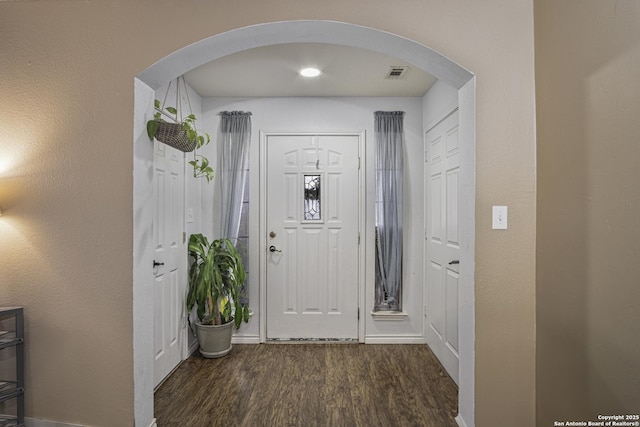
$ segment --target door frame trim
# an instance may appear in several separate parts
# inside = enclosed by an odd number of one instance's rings
[[[260,343],[265,343],[267,339],[267,330],[266,326],[267,314],[267,291],[266,287],[267,255],[266,251],[267,243],[266,205],[267,183],[267,139],[271,136],[358,136],[358,149],[360,165],[358,172],[358,229],[360,240],[358,247],[358,307],[360,314],[358,321],[358,342],[364,343],[365,331],[365,322],[362,314],[365,303],[365,261],[366,235],[365,231],[366,215],[365,207],[366,185],[366,156],[365,131],[324,132],[294,131],[281,132],[259,130],[259,163],[260,167],[259,204],[259,248],[259,278],[259,335]]]

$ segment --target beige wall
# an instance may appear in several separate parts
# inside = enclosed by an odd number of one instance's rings
[[[640,71],[640,1],[573,0],[569,1],[536,0],[535,16],[538,141],[537,330],[537,404],[538,426],[552,425],[554,420],[595,420],[598,414],[637,414],[640,409],[640,207]]]
[[[8,162],[8,169],[0,173],[0,205],[6,212],[0,219],[2,274],[0,297],[2,304],[23,304],[27,313],[27,416],[105,426],[133,425],[132,291],[132,186],[133,78],[139,72],[176,49],[222,31],[257,23],[296,19],[324,19],[351,22],[395,33],[424,43],[475,73],[477,77],[476,416],[478,426],[534,425],[534,297],[535,171],[532,0],[400,1],[391,4],[383,0],[304,2],[298,0],[215,2],[126,1],[122,0],[84,2],[60,0],[32,2],[0,2],[0,94],[0,162]],[[501,232],[490,230],[491,204],[509,205],[510,230]]]

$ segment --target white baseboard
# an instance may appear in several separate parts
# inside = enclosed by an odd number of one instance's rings
[[[365,337],[364,342],[367,344],[426,344],[426,341],[422,335],[371,335]],[[232,336],[232,344],[261,344],[259,335],[243,335],[241,336]],[[189,350],[189,353],[192,354],[199,349],[196,341]]]
[[[239,336],[232,336],[232,344],[260,344],[260,339],[258,335],[243,335]],[[199,344],[196,339],[191,345],[188,350],[187,358],[196,353],[199,349]]]
[[[199,348],[199,344],[197,340],[195,340],[188,349],[188,353],[187,358],[194,354]]]
[[[82,424],[68,423],[42,419],[25,417],[25,427],[89,427],[89,426]]]
[[[83,424],[67,423],[61,422],[42,419],[25,417],[25,427],[91,427]],[[155,417],[151,423],[148,427],[158,427]]]
[[[233,336],[232,339],[232,344],[260,344],[260,339],[259,335],[242,335],[240,336]]]
[[[425,338],[421,335],[369,335],[371,336],[366,336],[364,340],[365,344],[426,344]],[[232,344],[259,344],[261,343],[259,335],[247,335],[235,336],[232,337]],[[192,354],[198,350],[198,345],[196,341],[189,350],[190,354]]]
[[[468,427],[463,418],[458,414],[455,418],[455,420],[457,423],[459,427]]]
[[[421,335],[370,335],[365,337],[364,344],[426,344],[425,338]]]

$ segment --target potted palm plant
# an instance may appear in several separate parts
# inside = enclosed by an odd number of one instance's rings
[[[196,306],[196,334],[199,340],[200,352],[204,357],[217,358],[228,354],[231,349],[232,326],[239,328],[243,321],[248,323],[249,315],[249,309],[248,304],[242,304],[240,300],[240,291],[246,279],[246,274],[242,260],[241,255],[229,239],[217,239],[209,242],[207,238],[201,234],[194,234],[190,236],[188,249],[191,260],[189,271],[189,286],[187,298],[187,308],[190,312]]]

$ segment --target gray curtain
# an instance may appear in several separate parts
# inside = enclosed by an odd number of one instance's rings
[[[221,118],[217,146],[217,169],[216,174],[218,189],[220,196],[220,209],[219,213],[220,223],[220,237],[230,238],[235,244],[238,234],[248,168],[249,149],[251,134],[251,113],[235,111],[220,113]]]
[[[402,264],[403,192],[403,122],[404,112],[386,112],[378,111],[374,113],[374,126],[376,170],[376,265],[375,302],[374,311],[401,311]]]

